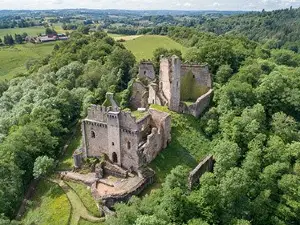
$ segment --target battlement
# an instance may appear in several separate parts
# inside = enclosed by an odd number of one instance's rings
[[[97,105],[91,105],[88,110],[88,114],[87,119],[92,120],[98,121],[101,122],[106,122],[107,120],[107,114],[110,110],[110,107],[108,107]]]

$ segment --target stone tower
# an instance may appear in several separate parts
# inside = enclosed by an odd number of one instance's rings
[[[171,58],[162,58],[160,64],[160,77],[159,88],[168,102],[168,106],[170,110],[179,112],[180,98],[180,90],[181,84],[180,80],[181,76],[181,63],[180,59],[176,56],[172,56]]]
[[[118,166],[122,166],[121,163],[122,162],[121,157],[121,152],[120,133],[120,128],[119,113],[121,112],[114,112],[110,111],[107,115],[107,127],[108,135],[107,133],[108,143],[108,151],[109,159],[114,163],[120,165]]]

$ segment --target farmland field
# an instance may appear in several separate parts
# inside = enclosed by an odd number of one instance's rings
[[[18,28],[0,29],[0,37],[3,41],[3,37],[7,34],[10,34],[14,36],[14,34],[21,34],[25,32],[29,35],[31,36],[35,36],[41,33],[45,33],[45,27],[41,26],[36,26],[34,27]],[[67,31],[62,30],[60,24],[56,24],[55,23],[54,28],[58,33],[64,33]]]
[[[142,36],[138,36],[136,39],[129,40],[124,43],[125,47],[133,53],[136,57],[137,61],[141,60],[142,59],[150,59],[153,57],[153,53],[155,49],[162,47],[162,48],[171,49],[176,49],[181,50],[183,54],[184,53],[186,52],[186,48],[181,45],[168,37],[164,36],[154,35],[146,35]]]
[[[1,47],[0,50],[0,80],[4,80],[6,79],[8,80],[19,73],[24,72],[26,71],[25,64],[29,59],[37,59],[45,56],[49,54],[51,54],[52,49],[55,44],[53,41],[52,43],[36,44],[32,44],[30,43],[21,45],[17,45],[10,47]]]

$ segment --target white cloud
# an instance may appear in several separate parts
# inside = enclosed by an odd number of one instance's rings
[[[264,9],[269,10],[281,8],[286,8],[290,6],[296,7],[300,7],[300,0],[218,0],[216,1],[206,0],[140,0],[0,0],[0,9],[46,9],[69,8],[85,8],[108,9],[116,8],[117,9],[178,9],[209,10],[213,9],[224,10],[259,10]]]

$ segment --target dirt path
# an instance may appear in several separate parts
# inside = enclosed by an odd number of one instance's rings
[[[86,208],[77,194],[66,184],[61,180],[50,180],[56,183],[63,189],[70,201],[72,208],[72,213],[71,218],[70,225],[77,225],[80,219],[81,218],[85,219],[91,222],[102,222],[106,219],[102,218],[99,218],[91,215]]]

